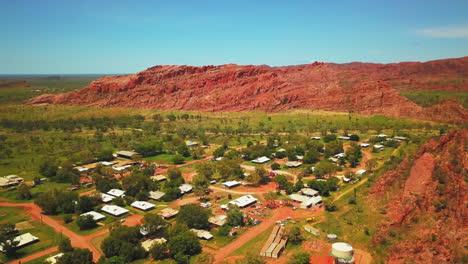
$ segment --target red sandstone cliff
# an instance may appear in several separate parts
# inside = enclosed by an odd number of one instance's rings
[[[468,197],[465,179],[468,165],[468,156],[466,152],[468,130],[454,131],[437,141],[431,140],[420,148],[412,163],[406,159],[394,170],[385,174],[376,181],[371,190],[371,199],[375,201],[381,201],[380,206],[387,208],[387,214],[389,222],[381,224],[379,231],[374,237],[374,243],[381,243],[385,240],[392,240],[393,244],[389,249],[386,263],[394,264],[413,263],[432,263],[436,264],[453,263],[462,263],[467,254],[466,247],[468,243],[468,232],[467,225],[468,213],[467,209]]]
[[[233,111],[260,110],[271,112],[300,108],[347,112],[351,111],[363,114],[380,114],[392,116],[407,116],[424,119],[459,122],[468,120],[467,111],[455,101],[449,101],[433,109],[426,109],[415,104],[399,94],[400,90],[423,89],[457,90],[468,91],[468,57],[464,58],[420,63],[381,64],[359,63],[340,64],[316,63],[305,65],[281,67],[228,65],[195,67],[189,66],[156,66],[135,74],[129,75],[103,77],[91,83],[84,89],[64,94],[40,96],[29,101],[30,104],[46,103],[96,106],[122,106],[148,108],[208,111]]]

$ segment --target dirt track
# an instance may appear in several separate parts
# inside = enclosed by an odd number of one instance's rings
[[[240,247],[276,223],[276,221],[285,220],[289,216],[293,218],[304,217],[310,217],[322,214],[323,209],[312,211],[294,211],[288,207],[282,207],[275,210],[270,218],[266,219],[260,224],[251,228],[231,243],[219,249],[214,253],[215,263],[220,263],[224,261],[232,261],[238,258],[237,256],[233,256],[227,257]]]
[[[44,256],[55,252],[59,251],[59,249],[56,245],[56,247],[52,247],[36,253],[25,257],[20,259],[14,260],[6,263],[9,264],[13,264],[24,263]]]

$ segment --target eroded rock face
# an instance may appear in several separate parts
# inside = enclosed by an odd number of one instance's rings
[[[43,95],[28,101],[32,104],[46,103],[94,106],[120,106],[148,108],[209,111],[235,111],[258,110],[273,112],[299,108],[387,115],[392,116],[406,116],[445,121],[467,121],[467,111],[455,101],[449,101],[431,109],[422,108],[399,94],[401,90],[422,89],[468,90],[468,58],[421,63],[379,64],[358,63],[340,64],[313,63],[306,65],[281,67],[228,65],[195,67],[189,66],[156,66],[135,74],[129,75],[102,77],[81,90],[65,94],[51,95]],[[454,78],[458,75],[459,81],[443,83],[446,79]]]
[[[379,201],[380,198],[385,197],[388,221],[380,226],[379,231],[374,237],[374,243],[380,243],[391,236],[401,238],[390,247],[388,253],[387,263],[455,263],[460,263],[466,254],[464,247],[468,242],[468,230],[466,226],[468,197],[465,179],[468,157],[466,149],[468,130],[466,130],[454,131],[437,141],[431,140],[420,148],[413,162],[403,161],[396,169],[381,176],[375,183],[371,191],[371,199]]]

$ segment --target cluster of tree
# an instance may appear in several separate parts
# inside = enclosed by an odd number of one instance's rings
[[[92,215],[79,215],[75,221],[80,230],[84,230],[91,229],[97,226],[97,224]]]
[[[106,166],[98,165],[94,170],[90,177],[94,182],[97,190],[103,193],[105,193],[112,189],[118,189],[123,188],[115,178],[114,175],[115,171],[111,168]]]
[[[40,194],[34,201],[43,211],[46,214],[54,215],[60,213],[64,213],[66,214],[71,213],[75,213],[77,206],[75,202],[79,200],[77,192],[70,192],[65,190],[53,189]]]
[[[147,200],[149,190],[150,191],[158,189],[158,184],[150,179],[150,176],[152,176],[154,171],[154,165],[149,167],[142,170],[138,168],[134,168],[129,176],[123,178],[122,182],[122,186],[125,191],[127,195],[138,198],[136,200]]]
[[[13,239],[17,236],[17,231],[14,223],[2,223],[4,224],[0,224],[0,246],[2,247],[2,251],[6,256],[11,257],[15,255],[17,250],[17,246],[19,243],[19,241]]]
[[[325,159],[323,160],[322,160],[316,164],[312,172],[318,178],[323,178],[327,176],[328,175],[332,174],[337,171],[341,170],[341,168],[337,166],[337,165],[326,159]]]
[[[146,257],[146,251],[141,247],[140,240],[142,237],[140,233],[140,227],[138,226],[131,227],[125,226],[117,226],[112,228],[108,237],[101,243],[101,248],[106,258],[111,258],[115,256],[121,257],[128,263],[132,261]]]
[[[189,204],[181,206],[178,216],[177,214],[177,222],[186,225],[190,228],[201,229],[209,229],[209,224],[208,220],[211,214],[210,210],[202,208],[196,204]]]
[[[50,178],[54,181],[58,182],[65,183],[79,184],[80,180],[79,181],[80,176],[78,171],[74,169],[72,164],[69,162],[64,163],[59,167],[55,161],[49,160],[45,160],[39,167],[39,173],[45,177]]]
[[[60,240],[59,245],[59,250],[64,254],[58,259],[57,264],[94,264],[91,250],[78,248],[73,248],[69,239],[65,237]]]
[[[182,176],[182,174],[180,170],[176,167],[170,167],[167,172],[168,180],[164,182],[162,186],[162,191],[166,193],[165,194],[161,199],[164,201],[172,201],[180,197],[181,195],[179,187],[181,185],[185,182]]]
[[[257,167],[254,172],[250,173],[246,178],[247,181],[256,186],[266,184],[270,181],[269,175],[267,171],[262,167]]]
[[[135,151],[142,155],[144,157],[154,156],[159,154],[163,152],[164,147],[164,143],[162,141],[158,141],[154,140],[156,141],[151,141],[145,142],[140,144],[135,147]]]
[[[324,152],[326,157],[330,157],[340,153],[342,153],[344,152],[343,143],[340,141],[335,140],[327,143],[325,147],[325,151]]]
[[[244,176],[242,168],[240,166],[241,160],[237,158],[231,159],[226,157],[220,161],[214,162],[201,162],[197,164],[196,169],[198,174],[204,176],[208,181],[215,180],[238,180],[243,178]]]
[[[360,146],[354,143],[352,143],[350,148],[345,151],[347,161],[349,162],[351,167],[354,168],[360,163],[362,157],[362,153],[361,148]]]
[[[325,181],[311,180],[307,182],[308,186],[313,189],[318,191],[321,195],[325,196],[329,196],[331,191],[336,191],[338,187],[338,179],[334,178],[331,178]]]
[[[274,181],[278,184],[278,188],[286,191],[287,194],[290,194],[297,191],[301,190],[304,186],[303,182],[300,180],[296,182],[296,184],[291,183],[293,182],[288,181],[287,177],[283,175],[277,175],[276,177],[275,175]]]
[[[47,131],[52,130],[72,131],[76,130],[80,131],[84,128],[90,130],[94,129],[104,131],[117,127],[124,128],[138,126],[144,121],[144,117],[140,115],[129,116],[123,115],[122,116],[112,117],[103,117],[71,118],[67,119],[49,120],[42,119],[34,120],[20,120],[4,118],[0,120],[0,127],[11,129],[18,132],[25,131],[43,130]]]

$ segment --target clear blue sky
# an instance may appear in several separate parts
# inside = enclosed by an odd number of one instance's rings
[[[341,63],[354,61],[379,62],[422,61],[445,58],[468,56],[468,1],[398,0],[387,1],[373,0],[304,0],[300,1],[250,0],[217,0],[213,1],[193,0],[182,1],[174,0],[124,0],[0,0],[1,13],[0,20],[1,35],[0,44],[0,74],[85,73],[133,73],[154,65],[164,64],[213,65],[230,63],[245,64],[292,65],[320,61]]]

